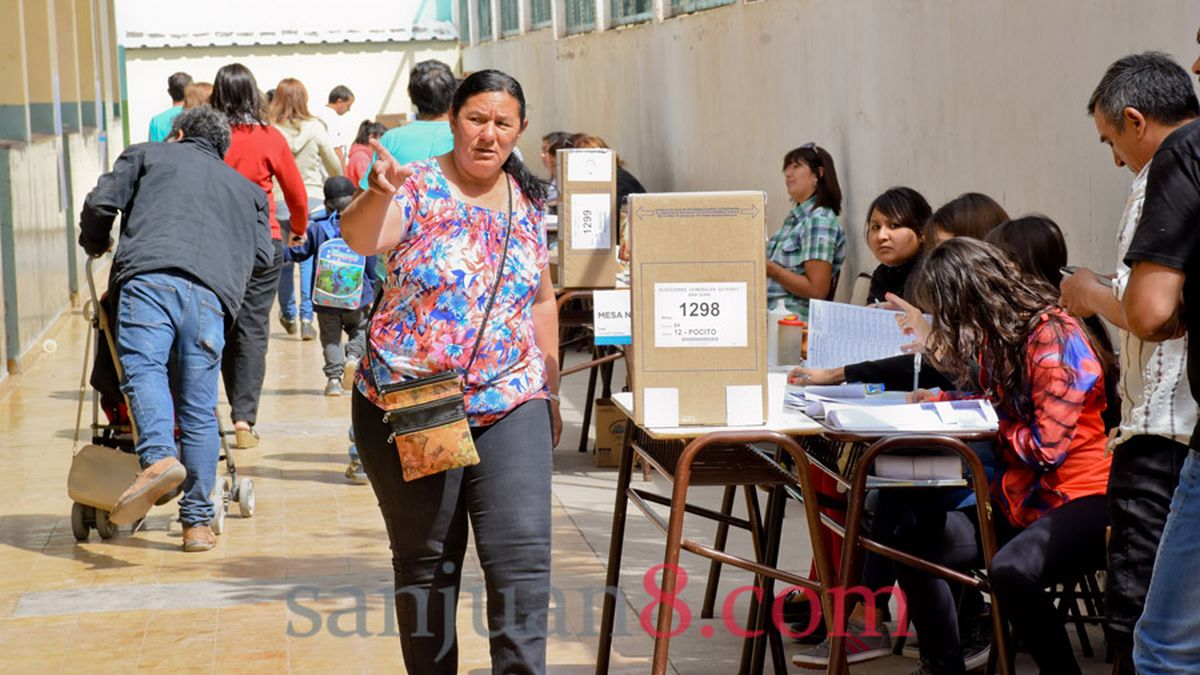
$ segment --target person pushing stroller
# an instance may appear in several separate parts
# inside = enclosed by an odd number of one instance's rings
[[[265,194],[222,161],[230,142],[230,128],[224,117],[206,106],[185,111],[176,118],[169,143],[146,143],[129,146],[87,196],[81,214],[79,243],[91,257],[112,249],[111,227],[118,212],[124,214],[108,287],[114,295],[117,354],[123,369],[122,387],[137,434],[136,450],[142,470],[130,488],[117,500],[108,521],[121,526],[142,519],[159,498],[184,484],[179,509],[185,551],[207,551],[214,546],[212,493],[220,451],[217,408],[218,378],[226,331],[237,315],[253,268],[270,265],[273,253]]]

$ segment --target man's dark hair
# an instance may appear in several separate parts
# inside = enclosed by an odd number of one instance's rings
[[[1097,110],[1120,132],[1124,129],[1124,110],[1128,107],[1134,108],[1147,118],[1165,125],[1173,125],[1200,115],[1200,106],[1187,71],[1162,52],[1150,51],[1123,57],[1110,65],[1088,100],[1087,114],[1094,115]]]
[[[168,92],[173,102],[178,103],[184,101],[186,87],[194,81],[189,74],[182,72],[176,72],[168,77]]]
[[[344,85],[336,85],[330,92],[328,98],[328,103],[332,104],[348,100],[355,97],[349,88]]]
[[[185,138],[201,138],[211,143],[220,157],[224,158],[231,141],[231,129],[225,116],[211,107],[206,105],[189,109],[184,111],[174,118],[168,138],[175,138],[181,130]]]
[[[446,114],[449,110],[457,87],[457,83],[449,66],[435,58],[414,65],[410,73],[408,88],[408,94],[420,115],[434,117]]]

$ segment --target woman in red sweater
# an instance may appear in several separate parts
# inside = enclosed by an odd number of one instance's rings
[[[889,299],[906,309],[900,321],[906,332],[914,332],[939,370],[951,375],[962,386],[984,394],[994,404],[999,418],[998,463],[990,498],[997,508],[994,526],[1000,546],[988,571],[1003,612],[1043,673],[1069,675],[1080,672],[1064,626],[1045,588],[1105,565],[1105,530],[1109,519],[1105,494],[1110,463],[1102,414],[1105,409],[1104,352],[1085,328],[1057,306],[1058,290],[1020,270],[999,249],[974,239],[956,238],[941,244],[928,255],[914,285],[916,303],[933,315],[932,327],[921,319],[918,309],[889,293]],[[921,673],[959,675],[964,666],[952,592],[948,581],[897,563],[896,573],[920,638]],[[963,570],[981,563],[973,506],[969,511],[944,511],[935,500],[894,535],[899,546],[923,558]],[[934,397],[920,389],[916,399],[956,398],[953,392]]]
[[[241,310],[231,327],[223,354],[222,373],[231,407],[238,448],[246,448],[258,445],[258,436],[254,429],[265,370],[270,314],[283,262],[283,240],[272,193],[273,179],[278,182],[290,211],[289,244],[302,243],[307,227],[307,196],[304,184],[290,149],[283,135],[262,118],[263,106],[255,78],[249,69],[237,63],[224,66],[216,73],[210,105],[228,118],[232,131],[232,140],[225,158],[226,163],[265,191],[270,210],[270,223],[275,252],[273,264],[267,268],[255,269],[247,289]]]

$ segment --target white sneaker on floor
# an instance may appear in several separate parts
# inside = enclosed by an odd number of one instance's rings
[[[341,396],[344,392],[340,378],[334,377],[329,377],[324,390],[324,396]]]

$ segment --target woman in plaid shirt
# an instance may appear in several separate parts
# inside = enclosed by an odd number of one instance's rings
[[[787,308],[802,320],[807,320],[809,299],[826,299],[832,296],[845,255],[846,237],[838,218],[841,208],[841,194],[832,157],[826,150],[812,143],[807,143],[785,154],[783,169],[787,191],[795,204],[781,227],[767,242],[768,307],[774,307],[779,299],[783,299]]]

